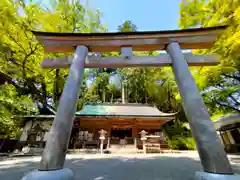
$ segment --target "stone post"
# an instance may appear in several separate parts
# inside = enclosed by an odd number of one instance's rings
[[[233,174],[232,169],[226,154],[218,136],[214,128],[211,120],[202,98],[198,91],[197,87],[182,53],[179,44],[176,42],[172,42],[167,46],[167,50],[172,60],[172,68],[182,100],[183,106],[191,128],[193,136],[195,140],[203,168],[205,172],[211,173],[228,174]]]
[[[59,104],[56,115],[53,122],[47,142],[42,157],[39,170],[44,171],[58,170],[63,168],[68,147],[71,132],[79,95],[84,72],[85,59],[88,53],[88,48],[84,46],[77,46],[72,63],[69,72],[68,78],[64,87],[64,89],[60,99]]]
[[[134,146],[137,151],[137,138],[135,136],[133,140],[134,140]]]
[[[99,131],[100,137],[99,136],[100,142],[100,153],[103,154],[103,147],[106,133],[108,133],[104,130],[102,129]]]
[[[111,137],[108,137],[107,149],[111,148],[110,147],[110,143]]]
[[[103,154],[103,149],[104,139],[100,139],[100,153]]]

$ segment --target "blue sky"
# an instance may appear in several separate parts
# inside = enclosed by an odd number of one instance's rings
[[[117,26],[123,24],[127,20],[132,21],[137,27],[139,32],[140,31],[168,30],[178,29],[179,11],[179,5],[181,2],[181,0],[147,0],[149,1],[139,0],[88,0],[88,4],[91,9],[99,9],[103,13],[103,17],[101,19],[103,24],[107,25],[108,31],[111,32],[117,32]],[[41,0],[47,7],[49,4],[49,0]],[[87,0],[79,0],[85,4]],[[87,83],[89,85],[93,82],[89,80]],[[118,80],[114,78],[113,81]],[[114,83],[119,83],[118,81]]]
[[[179,9],[179,5],[182,0],[146,0],[148,1],[140,0],[89,0],[89,6],[93,8],[99,8],[103,14],[103,23],[108,26],[109,31],[116,31],[117,26],[121,24],[126,20],[130,20],[137,25],[139,31],[146,30],[161,30],[174,29],[178,29]]]
[[[103,13],[102,22],[107,25],[109,32],[117,31],[117,26],[121,24],[126,20],[130,20],[137,25],[139,31],[163,30],[178,29],[179,11],[179,5],[181,2],[181,0],[146,0],[148,1],[140,0],[89,0],[89,7],[94,9],[98,8]],[[49,0],[42,0],[43,3],[47,5],[49,2]],[[87,0],[81,0],[79,1],[85,3]]]

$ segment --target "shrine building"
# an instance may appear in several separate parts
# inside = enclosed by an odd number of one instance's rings
[[[81,111],[75,113],[75,118],[70,139],[69,148],[73,149],[90,148],[98,147],[99,143],[99,131],[102,130],[106,131],[106,137],[104,141],[104,147],[105,149],[114,144],[115,145],[120,144],[121,139],[124,139],[126,144],[130,145],[131,144],[136,146],[136,148],[141,148],[140,132],[143,130],[147,132],[149,136],[153,136],[160,137],[158,142],[162,144],[165,138],[163,134],[160,130],[160,127],[167,122],[175,119],[176,113],[164,113],[160,111],[155,107],[148,105],[128,103],[129,104],[95,103],[87,103]],[[50,128],[54,119],[54,115],[46,115],[40,116],[25,116],[25,126],[21,135],[20,142],[29,144],[33,144],[38,147],[44,147],[49,134]]]

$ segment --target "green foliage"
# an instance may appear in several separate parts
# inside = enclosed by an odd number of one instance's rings
[[[179,24],[181,28],[202,27],[206,27],[224,25],[228,25],[227,29],[218,40],[215,44],[212,49],[206,50],[195,50],[194,53],[198,54],[217,53],[221,61],[220,66],[210,67],[204,67],[196,68],[192,72],[206,104],[213,120],[215,120],[229,113],[236,112],[240,112],[240,54],[239,50],[240,46],[239,36],[240,28],[240,0],[213,0],[209,1],[205,0],[183,0],[180,9],[180,19]]]
[[[193,52],[198,54],[211,53],[217,53],[221,60],[221,64],[216,67],[205,67],[196,69],[197,73],[195,74],[195,78],[199,87],[202,92],[203,97],[212,115],[216,113],[240,112],[240,52],[239,54],[240,43],[239,39],[240,33],[240,0],[226,0],[222,1],[214,0],[209,1],[205,0],[184,0],[181,5],[180,16],[180,21],[179,23],[181,28],[187,28],[199,26],[204,27],[223,25],[228,25],[228,28],[218,40],[211,50],[198,50]]]
[[[122,69],[121,73],[126,79],[128,87],[128,92],[129,102],[136,103],[146,103],[156,105],[160,109],[165,112],[174,112],[178,111],[180,106],[180,102],[175,99],[175,97],[178,93],[175,81],[172,73],[169,68],[133,68],[129,69]]]
[[[161,128],[167,138],[168,145],[171,149],[186,150],[186,149],[191,150],[195,150],[196,148],[196,146],[193,138],[190,131],[185,127],[183,122],[178,120],[177,120],[172,123],[164,126]]]
[[[220,112],[215,114],[211,116],[211,118],[213,121],[217,120],[223,116],[227,114],[223,114],[220,110]]]
[[[19,129],[18,122],[12,117],[15,115],[29,114],[31,112],[26,110],[27,106],[32,107],[29,101],[35,105],[33,112],[43,114],[50,113],[49,109],[55,110],[66,80],[67,74],[68,71],[63,69],[59,70],[45,70],[40,67],[44,54],[42,46],[37,42],[31,30],[55,32],[85,32],[106,31],[106,27],[102,25],[100,21],[101,13],[98,11],[93,11],[83,6],[77,1],[60,0],[62,1],[52,0],[49,7],[44,7],[31,1],[28,3],[23,3],[26,1],[4,0],[0,1],[0,32],[1,36],[0,41],[0,69],[2,73],[8,75],[12,80],[11,84],[15,87],[9,90],[10,86],[1,86],[0,96],[1,100],[0,109],[1,113],[0,122],[1,135],[8,137],[14,137]],[[54,57],[64,56],[60,53],[58,54],[49,54],[49,56]]]
[[[178,136],[174,136],[171,140],[168,140],[168,145],[171,149],[178,150],[196,150],[196,145],[194,139],[191,137],[180,136],[182,135]]]
[[[118,26],[118,31],[121,32],[133,32],[137,31],[137,26],[132,22],[128,20],[129,21],[126,21],[121,25]]]
[[[22,123],[20,119],[15,117],[16,115],[20,116],[21,115],[28,114],[36,111],[36,107],[35,107],[33,102],[32,101],[29,97],[24,95],[20,96],[18,94],[15,87],[14,86],[9,84],[5,84],[5,85],[0,86],[0,138],[16,138],[19,133],[20,128]]]
[[[185,145],[188,151],[189,150],[196,150],[196,146],[195,141],[193,138],[194,137],[182,137],[183,140],[182,141]]]
[[[36,30],[54,32],[82,32],[105,31],[105,27],[101,26],[100,19],[101,14],[99,11],[95,12],[85,8],[77,1],[71,3],[67,0],[61,1],[51,1],[52,7],[45,9],[39,5],[31,3],[29,4],[24,4],[22,0],[18,2],[7,0],[2,0],[0,6],[1,15],[0,30],[1,34],[0,49],[1,54],[0,55],[1,62],[0,67],[3,73],[10,75],[13,79],[17,80],[17,85],[21,87],[22,94],[29,94],[36,102],[41,103],[44,108],[49,108],[56,109],[56,102],[50,104],[51,99],[59,99],[67,74],[67,70],[62,70],[57,73],[53,70],[45,70],[40,67],[41,62],[44,54],[43,49],[38,43],[30,30]],[[61,54],[53,54],[49,56],[61,56]],[[23,14],[19,14],[20,9],[22,10]],[[58,97],[53,98],[54,94]]]

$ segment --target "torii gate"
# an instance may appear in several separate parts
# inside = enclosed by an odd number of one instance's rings
[[[52,59],[44,59],[41,65],[44,68],[64,68],[70,66],[68,77],[62,94],[54,121],[51,128],[49,137],[44,150],[40,164],[39,172],[52,172],[51,179],[73,179],[72,173],[68,169],[68,175],[62,171],[67,150],[80,89],[83,77],[84,68],[104,68],[102,67],[115,68],[149,66],[162,66],[171,65],[180,93],[184,109],[190,125],[197,147],[201,162],[204,172],[197,172],[195,178],[198,179],[234,178],[232,169],[223,147],[210,119],[210,117],[189,69],[187,65],[200,66],[217,65],[219,62],[218,57],[213,55],[201,56],[182,54],[181,49],[193,49],[210,48],[216,40],[219,35],[226,29],[226,25],[217,27],[166,31],[142,32],[112,33],[61,33],[33,32],[36,37],[44,46],[46,52],[63,52],[61,53],[75,52],[73,57],[69,57]],[[157,56],[153,56],[141,57],[132,55],[132,51],[154,51],[157,50],[166,50],[168,54]],[[121,57],[104,57],[88,56],[88,52],[121,52]],[[58,176],[54,178],[54,172]]]

